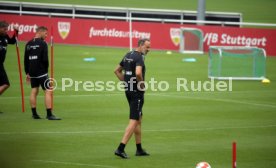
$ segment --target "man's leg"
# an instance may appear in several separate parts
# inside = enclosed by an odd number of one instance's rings
[[[41,86],[44,91],[44,101],[47,114],[47,117],[45,117],[49,120],[61,120],[61,118],[59,118],[53,115],[52,112],[52,89],[50,87],[51,84],[49,83],[50,81],[48,78],[48,76],[46,76],[41,78],[40,77],[39,82]]]
[[[136,127],[134,131],[136,144],[141,144],[141,128],[142,116],[139,121],[137,126]]]
[[[121,142],[119,146],[115,152],[115,155],[119,156],[125,159],[129,158],[125,152],[124,149],[126,145],[130,139],[133,134],[135,130],[135,129],[139,123],[139,121],[137,120],[131,119],[130,118],[129,123],[126,129],[123,137]]]
[[[9,80],[4,68],[3,69],[3,65],[0,65],[0,95],[1,95],[8,89],[10,85]]]
[[[142,122],[142,118],[141,116],[138,124],[134,131],[136,144],[137,149],[136,154],[136,156],[148,156],[149,154],[145,151],[143,150],[141,142],[142,131],[141,131],[142,129],[141,128],[142,124],[141,126]]]
[[[32,87],[30,98],[30,103],[32,111],[32,115],[34,119],[41,119],[39,115],[37,113],[36,108],[37,100],[37,96],[39,92],[39,88],[38,87],[34,87],[33,89]]]
[[[52,94],[51,91],[47,90],[43,91],[45,92],[45,105],[46,109],[51,109],[52,106],[51,103],[52,96],[50,95]]]
[[[5,84],[3,85],[1,85],[0,88],[0,95],[2,95],[5,91],[6,90],[9,88],[9,85]]]
[[[119,156],[123,158],[128,158],[127,154],[124,151],[124,149],[126,145],[135,131],[136,127],[138,126],[140,122],[141,112],[140,108],[142,107],[141,102],[136,93],[127,93],[126,91],[126,96],[129,104],[130,110],[130,114],[129,119],[130,117],[129,123],[126,129],[123,137],[121,142],[119,146],[115,152],[115,155]],[[139,139],[139,136],[138,137]],[[141,139],[141,136],[140,137]]]
[[[59,118],[53,115],[52,112],[52,108],[51,110],[52,104],[51,106],[52,101],[50,100],[52,100],[52,96],[50,95],[52,95],[52,91],[47,89],[43,92],[45,92],[45,105],[47,113],[47,119],[50,120],[61,120],[61,118]]]
[[[127,144],[129,140],[134,132],[136,128],[139,124],[139,121],[132,119],[131,120],[130,118],[129,123],[125,131],[125,133],[123,137],[121,142],[124,144]]]
[[[39,92],[39,88],[32,88],[31,92],[30,99],[31,108],[36,108],[36,99]]]

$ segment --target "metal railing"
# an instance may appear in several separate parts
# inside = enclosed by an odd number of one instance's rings
[[[112,7],[95,6],[73,5],[58,4],[42,3],[18,2],[0,1],[0,13],[10,13],[22,15],[38,15],[52,17],[60,17],[83,18],[110,19],[120,20],[145,21],[156,22],[160,22],[164,23],[167,22],[171,23],[173,22],[182,24],[185,23],[196,24],[200,23],[222,25],[234,25],[239,26],[242,21],[242,13],[220,12],[216,12],[206,11],[206,17],[217,17],[217,19],[223,19],[225,20],[212,21],[208,20],[204,21],[196,21],[196,11],[182,10],[153,9],[132,8]]]
[[[59,17],[82,18],[100,19],[111,20],[139,21],[154,22],[170,23],[189,24],[204,24],[211,25],[234,26],[242,26],[267,27],[271,27],[275,28],[276,24],[272,23],[262,23],[242,22],[242,13],[220,12],[206,12],[206,15],[212,16],[218,16],[220,15],[226,18],[229,17],[239,18],[241,20],[237,22],[231,21],[211,21],[207,20],[203,21],[195,20],[191,20],[185,19],[185,15],[186,16],[196,15],[196,11],[180,10],[153,9],[130,8],[112,7],[95,6],[73,5],[58,4],[42,3],[18,2],[0,1],[0,7],[2,6],[2,9],[0,8],[0,13],[6,13],[22,15],[36,15],[52,17]],[[136,14],[155,14],[157,18],[136,17]],[[82,12],[111,12],[111,14],[102,15],[98,14],[79,14]],[[49,12],[39,11],[34,11],[24,10],[32,8],[39,9],[58,10],[59,12],[53,11]],[[175,16],[179,16],[179,19],[158,18],[158,15]],[[116,14],[125,15],[123,16],[116,16]],[[4,7],[8,7],[10,9],[3,9]],[[67,10],[67,12],[61,12],[63,10]],[[19,8],[16,10],[13,8]]]
[[[20,11],[0,10],[0,13],[6,13],[24,15],[24,14],[29,15],[36,15],[52,17],[62,17],[81,18],[101,19],[112,20],[123,20],[130,21],[128,20],[137,21],[143,21],[169,23],[178,23],[182,24],[186,23],[191,24],[197,24],[202,23],[200,24],[216,25],[220,25],[225,26],[229,25],[244,26],[252,26],[271,27],[276,27],[276,24],[270,23],[263,23],[243,22],[237,22],[217,21],[206,21],[192,20],[172,19],[168,19],[148,18],[144,18],[132,17],[131,13],[130,16],[123,17],[113,16],[104,16],[94,15],[74,14],[56,13],[42,12],[22,11],[21,11]]]

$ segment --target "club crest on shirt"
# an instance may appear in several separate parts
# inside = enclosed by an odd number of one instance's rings
[[[172,41],[175,46],[178,46],[180,42],[180,29],[178,28],[171,28],[170,31],[170,36]]]
[[[71,23],[69,22],[58,22],[58,28],[59,34],[63,40],[67,38],[70,32]]]

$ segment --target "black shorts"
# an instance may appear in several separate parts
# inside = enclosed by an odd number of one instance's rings
[[[50,81],[48,77],[48,76],[49,75],[38,78],[31,78],[31,88],[38,88],[40,85],[43,90],[44,90],[48,89],[46,90],[50,90]]]
[[[144,92],[140,92],[136,91],[138,92],[125,92],[129,105],[130,109],[130,112],[129,119],[139,120],[142,115],[142,110],[144,102]]]
[[[8,77],[6,72],[3,66],[0,65],[0,86],[5,85],[10,85]]]

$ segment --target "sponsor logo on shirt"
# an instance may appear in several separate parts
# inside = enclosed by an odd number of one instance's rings
[[[28,45],[27,47],[27,51],[28,50],[32,49],[35,50],[41,46],[37,45]]]
[[[29,60],[34,60],[38,59],[38,56],[36,55],[32,56],[29,56]]]
[[[126,71],[125,74],[128,75],[132,75],[132,71]]]
[[[133,61],[133,59],[128,58],[124,58],[124,62],[128,62],[129,63]]]

